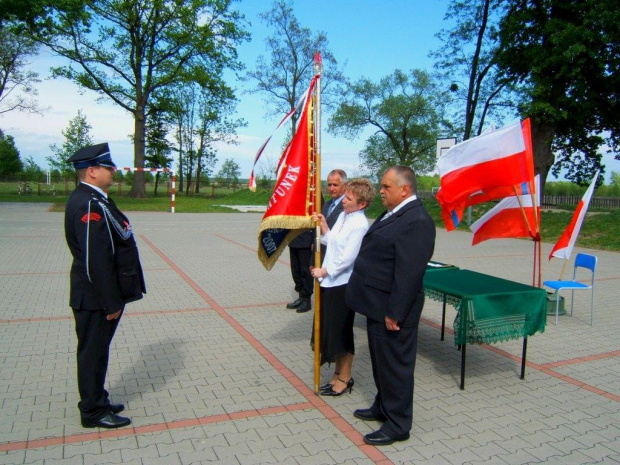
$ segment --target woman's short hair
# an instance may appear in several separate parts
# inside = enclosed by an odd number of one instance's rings
[[[375,192],[374,188],[372,184],[368,179],[362,178],[358,178],[347,181],[344,185],[345,192],[349,191],[353,194],[356,199],[358,203],[366,203],[366,207],[370,206],[375,197]]]

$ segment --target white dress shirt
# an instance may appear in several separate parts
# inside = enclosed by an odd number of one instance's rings
[[[343,285],[347,283],[352,273],[354,262],[357,256],[364,236],[369,227],[368,221],[363,210],[359,210],[352,213],[342,212],[334,225],[326,234],[321,237],[321,243],[327,247],[322,267],[326,269],[328,274],[320,280],[321,287],[333,287]]]
[[[405,199],[398,205],[392,210],[392,213],[395,213],[402,208],[407,204],[417,199],[417,195],[414,194]]]

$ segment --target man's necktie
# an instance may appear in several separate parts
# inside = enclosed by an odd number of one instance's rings
[[[388,211],[380,221],[383,221],[392,215],[393,213],[392,211]]]
[[[327,216],[329,217],[335,208],[336,207],[336,203],[332,201],[332,202],[329,207],[328,210]]]

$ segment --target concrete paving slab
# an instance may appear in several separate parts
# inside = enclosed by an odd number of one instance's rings
[[[620,438],[620,314],[617,310],[620,284],[620,253],[588,250],[598,256],[594,326],[589,325],[589,294],[575,293],[575,314],[561,316],[557,327],[549,316],[546,331],[528,339],[528,363],[525,380],[519,379],[522,341],[468,347],[466,389],[459,390],[460,356],[449,330],[444,341],[440,341],[441,304],[427,299],[420,330],[414,402],[414,423],[410,440],[380,449],[363,444],[362,436],[378,426],[355,419],[351,412],[372,402],[374,391],[363,317],[355,320],[356,349],[353,393],[332,399],[313,394],[313,357],[309,342],[313,314],[285,310],[285,304],[295,296],[286,252],[270,272],[265,271],[255,255],[261,213],[197,214],[130,212],[146,275],[148,293],[143,300],[129,305],[114,340],[107,383],[114,402],[124,402],[133,426],[113,431],[82,429],[79,422],[75,368],[75,339],[72,314],[68,306],[68,274],[71,257],[64,241],[63,214],[48,212],[48,204],[0,204],[0,464],[121,464],[281,463],[314,464],[424,463],[433,464],[618,463]],[[471,233],[438,231],[435,260],[528,284],[532,283],[533,244],[524,240],[495,240],[471,247]],[[557,279],[563,261],[542,259],[543,279]],[[448,307],[447,327],[450,331],[457,312]],[[321,367],[323,380],[331,374],[329,366]],[[543,244],[543,258],[553,245]]]

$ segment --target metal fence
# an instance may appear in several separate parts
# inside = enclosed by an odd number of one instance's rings
[[[38,179],[28,179],[24,176],[14,176],[0,176],[0,192],[24,195],[68,195],[75,188],[76,178],[56,177],[52,176],[50,180],[43,176]],[[582,195],[573,194],[569,195],[546,195],[542,196],[542,208],[574,208],[582,198]],[[592,196],[590,203],[590,209],[611,210],[620,209],[620,197],[608,197]],[[114,193],[119,194],[131,185],[122,181],[113,184]],[[437,192],[433,189],[432,191],[419,191],[418,196],[423,199],[433,199]],[[163,194],[167,188],[169,196],[170,187],[168,180],[160,180],[159,186]],[[214,191],[218,183],[202,184],[206,190],[205,194],[209,194],[207,187]],[[153,183],[146,182],[147,192],[153,189]],[[238,186],[233,186],[235,191]],[[193,188],[189,189],[193,193]]]
[[[542,208],[552,208],[556,207],[561,208],[575,208],[583,196],[581,195],[542,195]],[[609,210],[620,209],[620,197],[601,197],[593,196],[590,201],[589,208],[592,209]],[[429,199],[435,197],[436,193],[435,191],[419,191],[418,196],[423,199]]]
[[[542,200],[542,207],[575,207],[582,198],[582,195],[543,195]],[[620,198],[616,197],[601,197],[593,196],[590,201],[589,207],[595,209],[608,210],[620,208]]]

